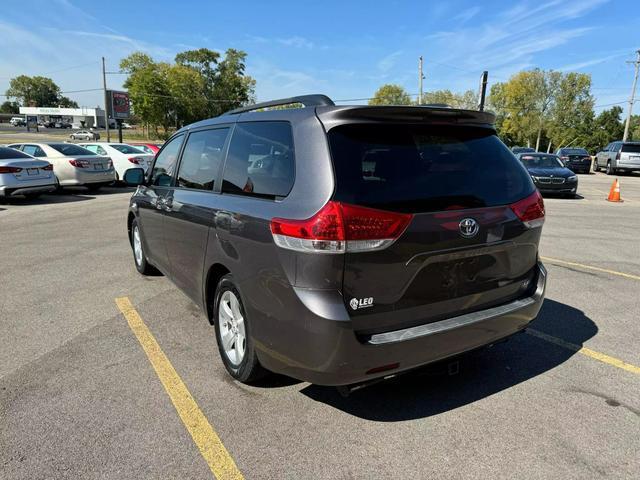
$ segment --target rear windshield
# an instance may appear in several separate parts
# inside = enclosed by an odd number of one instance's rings
[[[559,168],[564,166],[561,162],[556,156],[550,155],[525,155],[521,157],[522,163],[528,168]]]
[[[133,154],[146,153],[141,150],[132,146],[128,145],[118,144],[111,144],[110,146],[112,147],[121,153],[126,154]]]
[[[535,189],[529,175],[508,149],[490,130],[476,128],[427,126],[423,125],[352,125],[335,126],[328,134],[336,176],[335,200],[371,207],[411,213],[484,207],[510,204],[531,194]]]
[[[588,156],[588,152],[584,149],[574,148],[576,149],[562,149],[561,152],[564,155],[579,155]]]
[[[621,152],[625,152],[636,153],[640,153],[640,143],[636,143],[632,144],[623,144]]]
[[[61,143],[62,144],[49,144],[49,146],[64,155],[83,156],[91,155],[95,155],[93,152],[77,145]]]
[[[23,158],[31,158],[30,156],[12,148],[6,147],[0,147],[0,160],[12,159]]]

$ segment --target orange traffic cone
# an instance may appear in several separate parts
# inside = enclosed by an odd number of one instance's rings
[[[612,202],[623,202],[620,195],[620,188],[619,183],[617,178],[613,183],[610,190],[609,194],[607,198],[607,201]]]

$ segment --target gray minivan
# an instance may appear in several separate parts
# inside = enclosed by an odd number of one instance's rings
[[[324,95],[309,95],[252,105],[180,129],[165,143],[146,179],[141,169],[129,170],[124,180],[138,187],[130,202],[127,224],[136,267],[143,275],[159,269],[203,309],[214,326],[221,358],[228,372],[239,381],[250,382],[268,370],[322,385],[350,385],[396,374],[496,342],[524,329],[537,316],[544,297],[546,272],[539,259],[538,248],[544,217],[544,202],[526,170],[496,135],[491,113],[431,107],[387,106],[337,106]],[[304,108],[272,109],[267,108],[301,103]]]

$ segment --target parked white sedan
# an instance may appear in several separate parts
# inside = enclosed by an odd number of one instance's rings
[[[36,143],[12,144],[11,147],[38,158],[45,159],[53,165],[54,174],[60,187],[73,186],[84,186],[94,193],[103,186],[113,183],[115,179],[115,171],[111,159],[106,156],[97,155],[86,149],[71,143],[52,143]]]
[[[43,193],[54,191],[56,186],[52,165],[47,161],[34,158],[24,153],[8,147],[0,147],[0,198],[22,195],[29,199],[34,199]]]
[[[99,155],[107,155],[112,159],[116,172],[116,176],[118,180],[123,179],[126,171],[132,168],[143,168],[146,172],[154,159],[154,155],[145,153],[140,149],[124,143],[115,143],[98,142],[94,143],[81,143],[79,145]]]

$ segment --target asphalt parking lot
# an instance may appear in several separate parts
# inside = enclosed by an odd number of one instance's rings
[[[434,368],[364,389],[344,399],[336,390],[276,377],[250,388],[228,378],[219,359],[212,327],[194,304],[163,277],[143,277],[136,273],[126,235],[127,188],[109,188],[93,196],[79,190],[30,202],[16,200],[0,206],[0,427],[0,479],[72,478],[212,478],[212,470],[221,478],[409,478],[640,478],[640,233],[640,175],[619,176],[624,204],[605,202],[612,178],[602,174],[580,175],[579,199],[548,198],[541,254],[549,272],[547,299],[531,331],[463,359],[459,375],[449,376]],[[135,310],[124,316],[115,301],[127,297]],[[159,347],[147,355],[140,344],[152,338]],[[209,424],[194,441],[190,433],[202,421]],[[198,438],[214,439],[208,450],[199,450]],[[136,312],[148,331],[133,326],[131,318]]]

